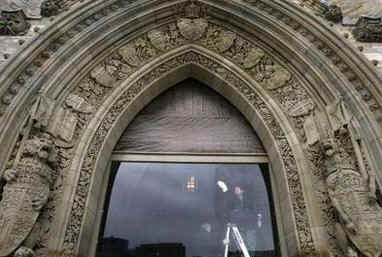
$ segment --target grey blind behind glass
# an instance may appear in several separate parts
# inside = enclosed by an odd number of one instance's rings
[[[239,111],[220,95],[213,90],[199,82],[194,80],[186,80],[166,91],[155,99],[138,114],[125,131],[116,146],[115,151],[147,152],[180,152],[203,153],[265,153],[264,149],[259,139],[252,128]]]

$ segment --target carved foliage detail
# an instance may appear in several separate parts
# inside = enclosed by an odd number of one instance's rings
[[[66,170],[70,165],[75,150],[74,143],[81,135],[89,122],[94,112],[103,102],[106,97],[119,85],[119,81],[125,79],[146,63],[162,53],[185,44],[190,40],[183,30],[183,34],[178,23],[172,23],[148,33],[142,37],[133,40],[100,63],[80,83],[65,100],[59,111],[60,115],[47,128],[54,137],[57,150],[57,171],[59,179],[51,191],[51,197],[40,216],[43,221],[44,233],[44,243],[49,239],[49,225],[54,215],[56,203],[60,200],[60,192],[62,192],[62,182]],[[314,252],[310,228],[300,182],[297,173],[297,168],[292,151],[281,128],[264,102],[251,87],[247,85],[233,74],[210,59],[193,53],[189,53],[168,61],[146,75],[129,88],[114,105],[111,111],[98,129],[81,171],[72,208],[70,220],[65,237],[65,247],[69,252],[76,249],[89,188],[95,161],[102,143],[108,131],[120,113],[148,83],[159,77],[165,72],[175,69],[184,63],[194,63],[202,66],[221,77],[239,90],[262,116],[273,136],[277,139],[288,175],[288,179],[293,197],[293,205],[302,249],[307,252]],[[208,22],[202,33],[196,33],[192,38],[194,44],[198,44],[222,55],[240,66],[266,89],[271,91],[284,90],[284,96],[279,98],[287,113],[289,107],[304,97],[288,96],[288,86],[298,88],[297,84],[287,70],[274,61],[258,46],[244,39],[235,33]],[[41,119],[37,122],[42,126],[47,126],[45,119]],[[203,19],[190,15],[186,19]],[[65,126],[71,124],[70,128]]]
[[[302,192],[301,183],[297,174],[297,166],[290,146],[281,128],[264,102],[251,87],[247,85],[234,75],[213,61],[207,58],[191,52],[175,58],[165,63],[158,67],[129,87],[115,103],[99,127],[95,135],[84,164],[81,170],[79,183],[77,187],[77,191],[72,210],[70,222],[67,228],[65,239],[65,250],[72,251],[77,247],[78,238],[90,183],[96,159],[107,133],[113,125],[120,113],[128,106],[138,93],[142,91],[153,80],[165,72],[172,70],[186,63],[193,63],[200,65],[217,74],[239,90],[243,96],[247,98],[254,107],[260,113],[273,135],[277,140],[287,172],[290,189],[292,193],[293,205],[301,243],[303,251],[307,253],[313,254],[314,250],[310,228],[308,219],[306,215],[306,208]]]

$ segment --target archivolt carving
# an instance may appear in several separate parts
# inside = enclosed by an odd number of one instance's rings
[[[65,239],[65,249],[71,251],[75,249],[78,238],[88,190],[94,163],[107,131],[111,128],[118,115],[147,84],[163,74],[176,68],[186,63],[196,63],[220,75],[223,79],[236,86],[248,99],[261,114],[272,133],[279,141],[290,181],[290,188],[294,195],[292,199],[296,201],[294,205],[302,250],[308,253],[314,253],[311,233],[306,214],[305,205],[303,201],[302,190],[297,173],[297,167],[289,145],[281,128],[269,110],[253,89],[249,87],[227,70],[211,60],[193,53],[176,58],[171,60],[152,71],[126,91],[114,106],[98,130],[82,170],[75,198],[70,221]],[[174,24],[170,24],[147,33],[147,40],[143,37],[134,40],[119,50],[110,58],[91,72],[90,77],[85,79],[75,91],[94,105],[98,107],[98,95],[103,98],[118,79],[122,67],[128,65],[129,72],[133,72],[136,68],[155,57],[159,52],[153,49],[155,43],[155,48],[161,52],[172,49],[188,41],[179,30],[183,29]],[[304,89],[297,85],[297,82],[291,83],[292,76],[287,70],[275,62],[261,49],[232,32],[210,23],[201,39],[193,43],[200,44],[224,55],[248,71],[253,76],[262,78],[258,80],[266,88],[277,83],[276,89],[291,84],[289,91],[298,88],[304,92],[300,98],[294,93],[290,96],[284,96],[285,100],[281,100],[285,105],[284,109],[287,113],[289,107],[308,96]],[[94,75],[100,68],[103,72],[107,72],[106,78],[111,78],[112,84],[107,85]]]
[[[113,125],[119,115],[131,102],[137,94],[144,90],[147,85],[153,80],[165,72],[173,70],[182,65],[189,63],[194,63],[222,76],[224,80],[235,86],[251,103],[255,109],[259,111],[265,122],[278,142],[287,172],[290,189],[293,195],[294,204],[293,205],[296,217],[296,221],[299,233],[301,246],[303,251],[310,254],[314,254],[314,250],[310,228],[306,214],[305,204],[300,181],[297,172],[297,166],[292,151],[283,131],[262,99],[257,94],[254,89],[247,85],[234,75],[213,61],[196,53],[188,53],[171,60],[155,69],[128,88],[113,106],[98,129],[95,135],[84,164],[81,170],[80,180],[77,189],[77,193],[75,198],[70,221],[65,238],[65,249],[68,251],[73,251],[78,241],[80,227],[83,215],[93,169],[98,153],[107,133]]]
[[[64,129],[66,134],[59,136],[58,150],[59,162],[58,174],[63,177],[73,157],[73,142],[80,138],[90,120],[95,109],[101,106],[108,95],[115,89],[119,87],[119,82],[125,79],[139,69],[143,65],[164,53],[190,42],[209,49],[233,62],[249,75],[275,99],[285,113],[289,115],[302,139],[307,138],[308,146],[317,142],[311,134],[305,135],[311,126],[312,116],[316,106],[306,90],[300,85],[295,77],[287,70],[256,45],[243,38],[235,32],[220,27],[204,17],[199,17],[196,11],[190,11],[189,15],[185,17],[186,21],[179,20],[156,29],[131,41],[103,61],[90,72],[68,96],[61,107],[68,116],[67,121],[57,127],[61,127],[69,123],[76,125]],[[284,132],[273,115],[271,111],[253,88],[249,86],[229,70],[209,58],[193,52],[169,60],[145,75],[127,89],[115,103],[98,128],[81,169],[70,217],[65,236],[64,247],[68,252],[76,251],[82,224],[91,181],[97,156],[109,130],[117,120],[118,116],[133,100],[140,93],[154,80],[182,65],[192,63],[200,66],[219,76],[240,91],[247,100],[260,115],[271,132],[279,149],[287,175],[288,182],[291,195],[301,251],[312,256],[316,254],[309,223],[301,183],[292,150]],[[54,213],[55,203],[59,201],[59,193],[63,189],[59,187],[52,191],[53,198],[50,211]],[[300,26],[281,14],[280,19],[299,30]],[[322,153],[319,149],[313,156],[319,158],[318,168],[322,170]],[[325,191],[320,199],[330,208],[328,195]],[[262,10],[267,6],[260,1],[256,1],[255,5]],[[331,220],[333,212],[321,214]],[[51,219],[50,215],[43,222],[49,226]],[[202,24],[201,28],[195,28],[195,22]],[[313,35],[305,31],[304,34],[308,37]],[[329,51],[328,57],[333,57],[333,53]],[[41,213],[42,218],[49,211]],[[327,46],[320,44],[323,50]],[[314,36],[312,41],[316,43]]]
[[[86,29],[87,27],[96,26],[97,22],[110,16],[115,14],[118,10],[123,10],[130,7],[130,3],[137,1],[131,0],[127,1],[121,0],[119,1],[112,1],[101,9],[95,13],[89,13],[89,16],[84,15],[84,19],[76,20],[67,31],[61,32],[57,32],[50,42],[48,47],[41,50],[25,67],[20,73],[19,71],[12,73],[16,77],[11,81],[6,83],[2,86],[7,88],[6,92],[2,93],[0,107],[0,117],[3,116],[17,94],[24,88],[26,84],[31,83],[31,78],[42,68],[44,63],[54,56],[57,51],[62,47],[73,43],[68,41]],[[338,53],[337,48],[334,48],[325,41],[322,35],[318,35],[308,23],[302,22],[283,10],[276,10],[269,0],[245,0],[249,5],[256,10],[261,12],[267,16],[271,16],[275,18],[284,25],[294,30],[314,45],[324,56],[330,60],[335,67],[350,81],[374,114],[376,119],[380,121],[382,118],[382,110],[378,101],[372,95],[370,88],[366,88],[364,79],[360,77],[359,72],[353,67]],[[225,44],[229,44],[232,34],[227,37],[221,37],[228,40],[219,47],[223,52],[226,47]],[[162,51],[160,44],[159,45],[157,40],[155,44]],[[151,41],[154,37],[149,37]],[[171,37],[165,40],[171,40]]]
[[[296,164],[291,149],[281,128],[264,102],[259,97],[253,89],[249,87],[229,71],[205,57],[192,53],[171,60],[152,71],[129,88],[117,102],[98,129],[81,171],[70,219],[65,238],[65,251],[74,251],[77,246],[85,206],[94,164],[103,141],[107,133],[117,118],[119,114],[146,85],[163,74],[187,63],[194,63],[200,65],[217,74],[240,90],[261,114],[272,133],[278,140],[288,175],[290,189],[293,194],[295,215],[302,251],[311,254],[315,252],[303,198],[301,185],[298,177]],[[75,90],[74,93],[84,98],[94,106],[100,106],[104,98],[117,86],[118,82],[134,72],[139,67],[164,52],[175,48],[186,43],[188,39],[181,33],[182,27],[172,23],[150,32],[145,36],[135,39],[112,55],[94,69],[80,84]],[[305,90],[301,87],[287,70],[278,64],[259,47],[232,32],[210,23],[202,37],[194,42],[223,55],[243,68],[261,84],[264,88],[272,91],[281,90],[274,95],[278,96],[285,112],[289,112],[290,107],[304,99],[310,99]]]

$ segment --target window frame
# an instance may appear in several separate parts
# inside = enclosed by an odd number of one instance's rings
[[[280,220],[280,212],[276,202],[275,187],[273,183],[271,163],[266,153],[195,153],[163,152],[142,152],[120,151],[114,151],[111,157],[108,167],[111,171],[107,191],[105,195],[104,208],[102,213],[106,213],[101,218],[97,242],[101,239],[105,225],[108,210],[111,197],[111,193],[114,179],[111,177],[116,175],[116,171],[119,169],[120,163],[125,162],[167,163],[185,163],[238,164],[258,164],[262,170],[267,189],[271,215],[276,256],[281,257],[285,252],[283,244],[280,240],[281,227]]]

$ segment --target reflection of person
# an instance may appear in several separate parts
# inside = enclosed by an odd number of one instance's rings
[[[231,222],[237,225],[242,234],[242,236],[250,254],[252,254],[251,251],[255,251],[256,247],[256,223],[257,217],[254,212],[254,208],[253,203],[247,193],[245,189],[237,185],[234,189],[234,198],[233,208],[231,212]]]
[[[216,206],[216,215],[218,219],[219,225],[221,228],[221,237],[224,238],[228,223],[232,223],[237,225],[246,246],[252,257],[256,248],[256,227],[258,219],[257,215],[255,215],[254,204],[248,191],[250,190],[250,186],[243,183],[236,183],[236,185],[230,185],[222,179],[217,181]]]

